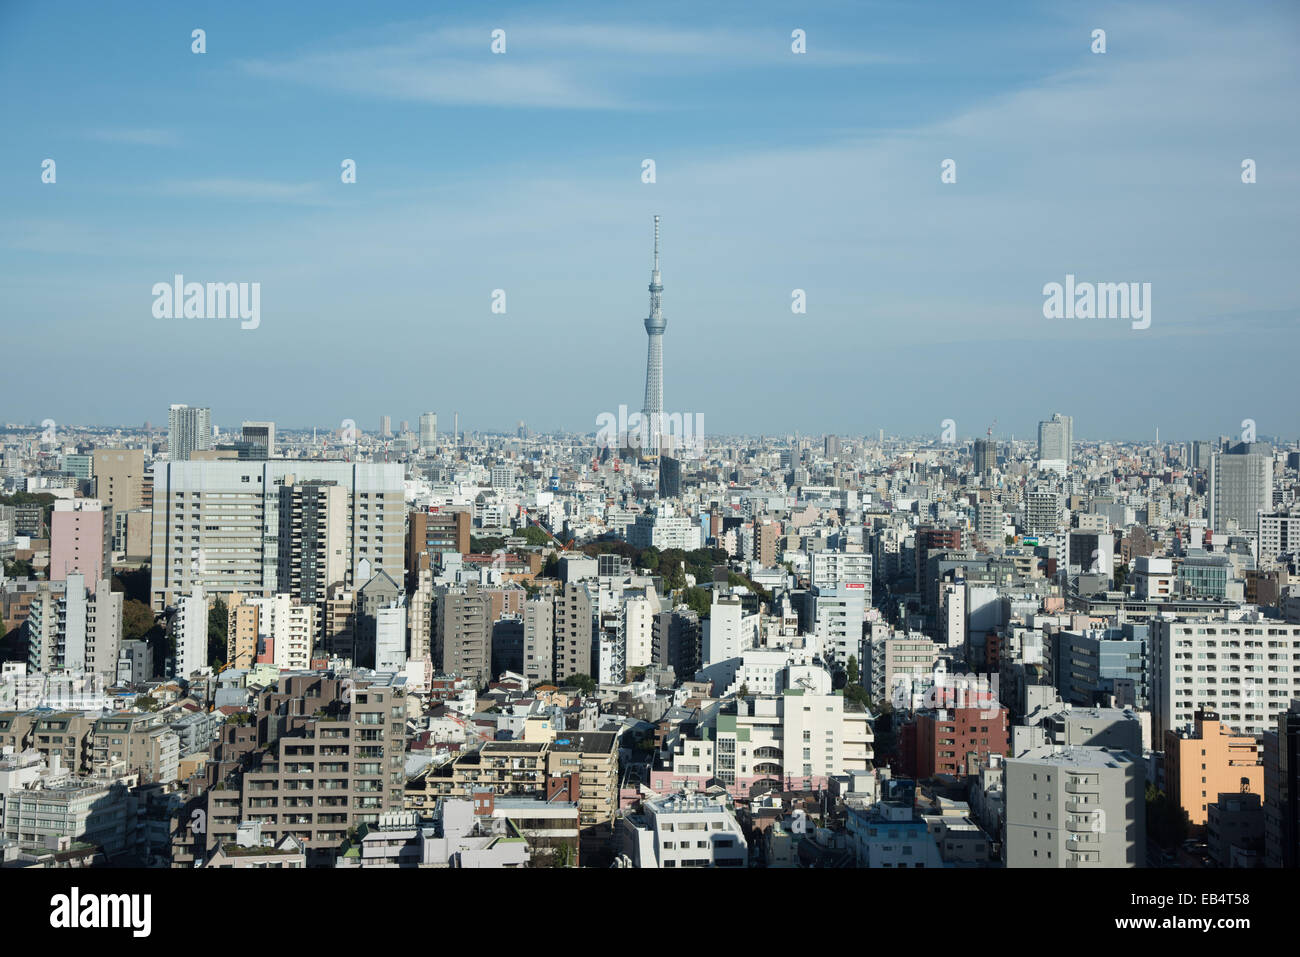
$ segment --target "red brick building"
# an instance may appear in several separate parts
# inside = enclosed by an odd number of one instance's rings
[[[920,780],[943,774],[961,778],[970,773],[971,754],[979,764],[987,763],[989,754],[1007,755],[1010,742],[1008,712],[1003,706],[985,710],[977,707],[959,708],[918,712],[914,720],[901,728],[899,747],[902,774]]]

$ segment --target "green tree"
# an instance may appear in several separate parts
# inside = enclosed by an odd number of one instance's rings
[[[152,696],[146,695],[136,697],[134,703],[134,707],[143,711],[153,711],[157,706],[157,701]]]
[[[1122,589],[1126,583],[1129,572],[1129,568],[1127,564],[1121,564],[1114,570],[1114,581],[1116,589]]]
[[[13,562],[4,562],[4,573],[6,577],[15,578],[36,578],[35,569],[29,560],[15,560]]]
[[[226,604],[221,598],[217,598],[209,610],[208,625],[208,651],[209,665],[214,669],[218,668],[226,663],[228,610]]]
[[[708,590],[697,587],[688,587],[682,593],[682,600],[702,619],[707,618],[712,604],[711,594]]]
[[[584,673],[576,673],[566,678],[561,684],[563,686],[570,686],[578,688],[582,694],[587,695],[594,693],[598,685],[594,678]]]
[[[847,679],[848,685],[859,685],[860,679],[859,666],[856,656],[850,655],[847,666]]]
[[[532,524],[521,529],[516,529],[513,534],[523,537],[529,546],[544,546],[550,543],[550,537],[540,528]]]
[[[153,612],[147,604],[133,599],[128,599],[123,604],[122,620],[124,640],[136,640],[144,638],[155,626],[155,617]]]
[[[750,695],[749,689],[747,683],[742,683],[738,691],[738,698],[746,698]]]

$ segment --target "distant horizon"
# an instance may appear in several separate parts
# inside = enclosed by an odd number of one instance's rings
[[[772,439],[836,437],[851,440],[877,441],[873,432],[792,430],[780,432],[705,432],[706,447],[712,439],[764,438]],[[967,435],[959,432],[955,443],[944,443],[933,438],[940,433],[914,433],[892,432],[886,428],[885,440],[931,442],[937,447],[963,444],[987,437],[984,433]],[[339,426],[284,425],[272,419],[248,419],[248,421],[273,422],[277,436],[287,433],[309,433],[315,430],[322,436],[338,431]],[[1076,436],[1072,439],[1075,446],[1114,443],[1130,445],[1155,444],[1154,435],[1143,438],[1117,437],[1092,438]],[[1214,442],[1218,440],[1241,441],[1239,434],[1221,432],[1190,437],[1161,437],[1160,445],[1182,444],[1198,441]],[[536,428],[526,425],[530,439],[544,436],[595,437],[599,431],[595,427],[585,432],[570,429]],[[143,432],[143,423],[132,425],[123,424],[59,423],[57,428]],[[995,432],[992,437],[995,442],[1037,444],[1037,422],[1034,427],[1022,433],[999,434]],[[459,434],[509,438],[516,438],[517,424],[509,429],[461,428]],[[1300,438],[1275,435],[1260,431],[1255,441],[1283,448],[1300,443]],[[219,431],[216,442],[233,441],[232,436],[239,436],[240,426],[229,427],[216,422]],[[0,422],[0,432],[16,428],[38,431],[42,428],[40,423]],[[358,423],[356,428],[359,435],[369,438],[379,438],[377,428],[367,429]],[[152,424],[153,431],[166,434],[168,426],[164,423]],[[453,433],[440,427],[438,431],[439,441]],[[415,426],[407,434],[418,435],[418,421],[409,419]],[[392,439],[401,434],[395,423]]]

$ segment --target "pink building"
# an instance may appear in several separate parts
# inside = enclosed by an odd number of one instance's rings
[[[87,590],[93,593],[102,579],[111,574],[112,563],[112,512],[95,499],[61,499],[55,501],[51,519],[49,579],[53,581],[66,581],[68,574],[79,573],[85,577]]]

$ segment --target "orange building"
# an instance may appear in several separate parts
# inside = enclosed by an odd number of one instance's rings
[[[1254,737],[1234,734],[1220,722],[1216,712],[1202,710],[1195,713],[1193,733],[1166,731],[1164,756],[1166,789],[1169,799],[1184,808],[1193,827],[1204,827],[1207,820],[1207,805],[1217,801],[1220,793],[1248,792],[1263,795],[1263,769]]]

